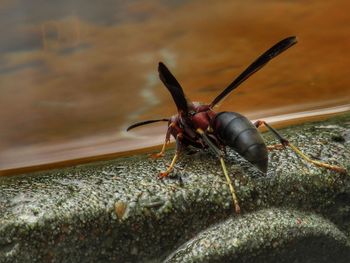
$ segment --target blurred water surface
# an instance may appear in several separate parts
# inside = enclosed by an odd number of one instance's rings
[[[176,109],[169,94],[157,77],[157,61],[163,61],[172,71],[184,88],[187,97],[197,101],[209,102],[261,53],[281,39],[290,35],[298,35],[299,43],[277,58],[246,82],[222,103],[220,110],[238,111],[252,118],[262,118],[268,116],[348,104],[350,100],[350,81],[349,77],[350,19],[348,12],[350,5],[349,1],[262,1],[254,0],[242,1],[222,0],[218,1],[200,0],[183,1],[167,0],[135,1],[107,0],[96,1],[88,0],[51,1],[37,0],[2,0],[0,4],[0,101],[0,171],[126,151],[162,143],[165,124],[145,127],[129,134],[123,131],[129,124],[145,119],[167,117],[175,113]]]

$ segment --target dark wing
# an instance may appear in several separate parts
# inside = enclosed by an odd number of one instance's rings
[[[150,124],[155,122],[164,121],[169,121],[169,119],[159,119],[155,120],[149,120],[136,123],[128,127],[127,130],[128,131],[139,126]]]
[[[260,56],[235,79],[225,90],[214,99],[210,105],[210,108],[212,108],[217,104],[225,97],[236,88],[244,81],[270,61],[270,60],[297,43],[297,40],[295,36],[292,36],[282,40],[276,44]]]
[[[186,99],[182,88],[178,82],[165,65],[161,62],[159,62],[158,71],[159,72],[159,76],[161,80],[167,88],[171,94],[176,105],[179,113],[182,113],[187,114],[188,112],[188,108],[187,101]]]

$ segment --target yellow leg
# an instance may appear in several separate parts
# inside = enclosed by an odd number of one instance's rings
[[[235,208],[236,213],[239,214],[240,212],[240,208],[239,204],[235,191],[234,187],[230,178],[227,171],[226,166],[222,157],[220,157],[220,162],[229,187],[232,197]]]
[[[260,127],[261,125],[265,125],[280,141],[283,147],[284,146],[290,146],[293,151],[302,158],[308,162],[309,162],[317,166],[326,168],[341,173],[346,174],[347,172],[345,168],[338,166],[329,164],[314,160],[311,159],[300,151],[297,147],[292,144],[287,140],[280,135],[277,131],[264,121],[260,120],[254,123],[256,127]]]
[[[169,174],[173,169],[176,162],[178,158],[178,154],[179,156],[178,152],[176,152],[171,163],[165,172],[161,172],[159,175],[159,178],[163,178],[168,176]]]
[[[282,144],[276,144],[272,145],[268,145],[267,148],[269,150],[281,150],[285,149],[285,146]]]
[[[290,146],[294,152],[300,156],[305,160],[308,162],[312,163],[317,166],[322,167],[329,169],[334,170],[340,173],[344,173],[345,174],[347,172],[345,168],[334,165],[332,165],[318,161],[310,159],[310,158],[300,151],[297,147],[290,143],[288,143],[288,146]]]
[[[213,144],[202,129],[199,128],[195,131],[200,134],[211,150],[219,157],[222,168],[223,171],[226,178],[226,180],[229,186],[230,191],[232,196],[233,202],[235,209],[235,211],[238,215],[240,212],[240,208],[237,196],[236,195],[234,187],[230,178],[227,171],[225,163],[222,156],[222,152]]]
[[[164,154],[166,146],[170,141],[170,132],[171,128],[176,124],[172,123],[168,126],[167,134],[166,132],[166,137],[164,143],[160,152],[155,154],[151,154],[150,157],[153,158],[159,158],[164,156]]]
[[[160,152],[158,153],[151,154],[150,157],[155,159],[158,158],[163,157],[164,155],[165,150],[166,146],[167,145],[169,141],[166,139],[164,142],[164,143]]]

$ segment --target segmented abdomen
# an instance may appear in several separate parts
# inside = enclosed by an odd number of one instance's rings
[[[216,115],[211,125],[215,133],[221,142],[226,145],[231,147],[238,153],[243,157],[254,165],[263,172],[266,173],[267,169],[268,161],[268,155],[266,146],[259,132],[255,126],[245,117],[238,113],[230,112],[221,112]]]

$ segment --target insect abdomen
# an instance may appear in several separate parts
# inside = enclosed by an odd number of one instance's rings
[[[221,112],[216,115],[211,125],[215,133],[219,139],[221,141],[226,145],[231,147],[238,153],[243,157],[254,165],[260,170],[265,173],[267,172],[268,158],[267,149],[265,144],[259,132],[255,126],[246,118],[240,114],[232,112]]]

